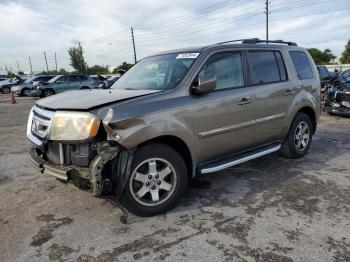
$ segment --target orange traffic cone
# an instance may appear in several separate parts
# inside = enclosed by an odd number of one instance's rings
[[[15,104],[16,102],[16,100],[13,92],[10,94],[12,94],[11,101],[12,99],[12,104]]]

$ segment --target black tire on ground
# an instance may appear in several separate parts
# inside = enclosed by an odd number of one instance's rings
[[[186,189],[188,177],[187,170],[185,162],[179,153],[172,148],[164,144],[158,143],[151,143],[139,148],[136,153],[131,166],[131,172],[128,177],[126,185],[121,198],[122,205],[128,209],[132,213],[139,216],[147,217],[166,212],[174,207],[179,201]],[[133,174],[138,170],[138,166],[149,159],[162,159],[170,163],[175,172],[172,172],[167,175],[168,179],[172,177],[176,176],[176,182],[173,180],[173,186],[171,191],[159,190],[159,201],[162,202],[162,195],[165,202],[152,206],[144,205],[136,200],[136,194],[139,189],[133,191],[134,193],[131,192],[134,184],[139,182],[133,180],[131,181]],[[153,197],[149,191],[143,196],[147,199],[148,198],[152,205]],[[163,170],[160,167],[157,171]]]
[[[21,90],[20,96],[28,96],[27,92],[30,92],[30,89],[29,88],[25,88]]]
[[[300,158],[304,156],[308,151],[312,141],[313,129],[312,123],[310,117],[303,113],[297,113],[293,120],[286,138],[282,145],[280,152],[283,156],[290,158]],[[308,131],[303,134],[308,133],[308,139],[306,143],[304,137],[303,142],[298,145],[299,139],[297,138],[301,127],[305,127],[306,124]],[[305,146],[302,146],[304,142]]]
[[[54,90],[52,89],[45,89],[43,92],[43,97],[47,97],[55,94]]]
[[[90,89],[88,86],[85,86],[81,87],[81,90],[85,90]]]
[[[2,89],[2,93],[7,94],[9,94],[11,91],[10,87],[3,87]]]

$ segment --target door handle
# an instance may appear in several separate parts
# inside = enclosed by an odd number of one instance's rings
[[[284,94],[287,95],[291,95],[295,92],[293,90],[289,89],[287,89]]]
[[[244,105],[252,103],[253,102],[249,99],[245,97],[243,97],[238,104],[239,105]]]

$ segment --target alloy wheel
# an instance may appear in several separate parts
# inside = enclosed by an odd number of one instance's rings
[[[134,170],[131,176],[129,185],[131,194],[136,201],[142,205],[147,206],[156,206],[161,204],[168,200],[174,192],[176,186],[177,180],[177,175],[175,169],[171,163],[164,159],[160,158],[150,158],[140,163]]]
[[[303,121],[301,122],[300,122],[295,131],[294,138],[294,142],[297,150],[299,151],[303,151],[308,146],[310,139],[310,129],[308,123],[304,121]]]

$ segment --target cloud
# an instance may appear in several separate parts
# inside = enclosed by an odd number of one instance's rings
[[[43,51],[47,53],[50,68],[54,67],[54,53],[57,53],[59,67],[69,68],[67,49],[78,41],[82,42],[88,64],[117,65],[124,61],[133,62],[133,52],[130,35],[130,25],[134,26],[138,58],[163,50],[189,46],[204,45],[226,40],[253,37],[265,38],[265,17],[263,12],[264,4],[261,0],[248,1],[240,0],[219,0],[209,3],[205,1],[169,0],[165,1],[157,0],[133,0],[129,1],[95,0],[14,0],[0,1],[0,68],[6,64],[15,68],[17,59],[22,70],[29,70],[28,56],[31,56],[34,69],[38,71],[46,67],[44,62]],[[349,36],[348,31],[350,20],[345,16],[346,12],[340,12],[332,14],[325,13],[337,9],[350,7],[349,0],[339,0],[332,3],[326,3],[315,0],[300,4],[291,1],[283,0],[276,2],[272,1],[270,29],[270,38],[283,39],[297,42],[307,47],[313,46],[321,49],[330,48],[335,54],[339,56]],[[320,15],[289,18],[284,18],[311,14],[319,11]]]

